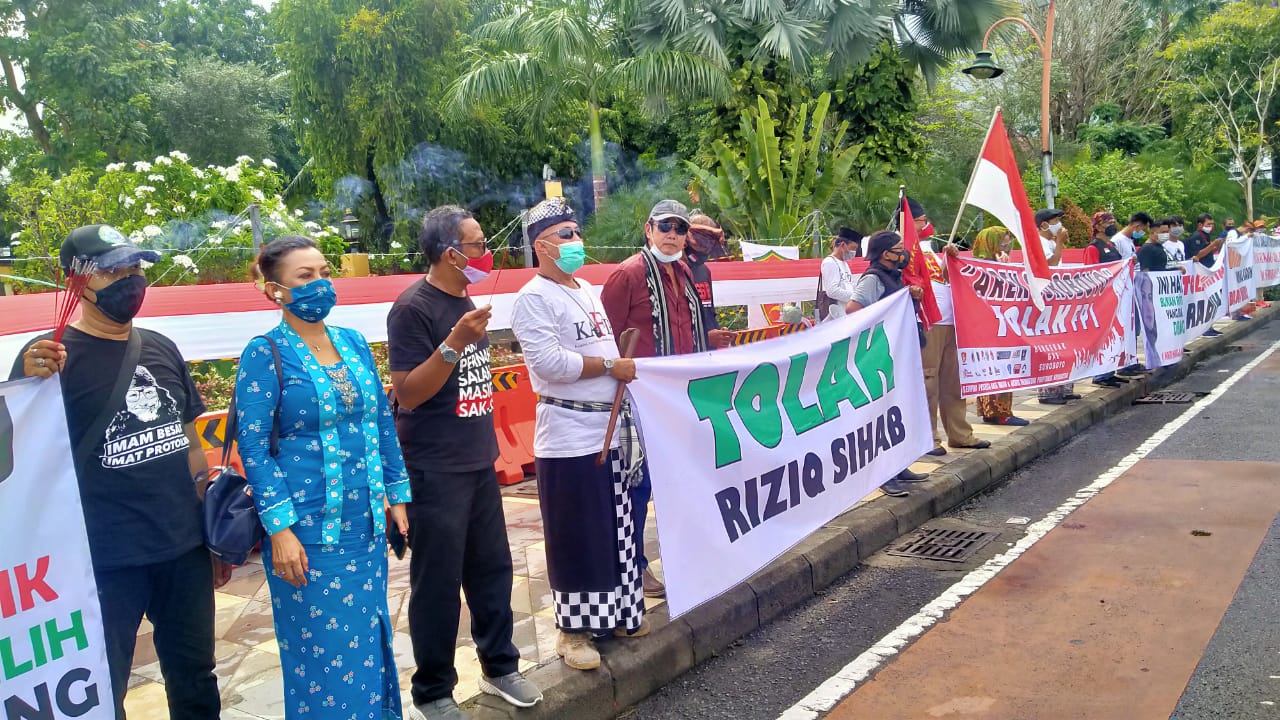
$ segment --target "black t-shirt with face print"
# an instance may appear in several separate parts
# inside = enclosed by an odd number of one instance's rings
[[[140,356],[135,368],[122,368],[127,342],[96,337],[68,326],[62,340],[67,349],[67,362],[60,376],[71,447],[77,447],[90,425],[101,415],[121,371],[131,375],[130,386],[120,407],[84,462],[76,462],[82,506],[94,567],[101,569],[137,566],[171,560],[203,544],[201,509],[188,462],[189,443],[183,429],[206,409],[182,356],[172,341],[160,334],[140,328]],[[12,368],[11,379],[23,376],[21,354]],[[36,339],[51,339],[50,333]]]

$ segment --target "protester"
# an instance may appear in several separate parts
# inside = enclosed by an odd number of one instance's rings
[[[1115,231],[1115,217],[1109,212],[1101,211],[1094,214],[1092,221],[1093,240],[1085,249],[1084,256],[1084,264],[1096,264],[1119,261],[1123,259],[1120,251],[1115,242],[1116,239],[1128,239],[1123,235]]]
[[[902,269],[909,263],[909,257],[899,233],[885,230],[875,233],[869,238],[867,258],[870,265],[860,278],[846,307],[848,313],[855,312],[897,292],[905,287],[902,277]],[[928,479],[927,475],[904,469],[901,473],[882,484],[879,488],[887,495],[897,497],[906,496],[910,492],[900,483],[905,482],[918,482]],[[921,288],[913,286],[907,289],[913,300],[918,300],[923,294]]]
[[[701,305],[689,268],[681,261],[690,225],[690,217],[686,206],[674,200],[663,200],[654,205],[644,226],[645,245],[639,252],[620,263],[605,283],[601,293],[601,299],[611,325],[618,334],[632,327],[638,331],[633,357],[669,356],[704,351],[708,348],[700,311]],[[665,597],[665,587],[649,567],[643,540],[652,488],[646,465],[639,482],[632,487],[633,524],[646,597]]]
[[[815,313],[819,322],[842,317],[846,314],[845,307],[852,297],[856,279],[849,265],[849,261],[859,256],[862,234],[850,228],[841,227],[833,240],[831,252],[821,262],[819,285],[815,305]]]
[[[961,394],[960,373],[951,287],[948,283],[947,258],[958,256],[958,248],[952,244],[947,244],[943,256],[937,257],[925,249],[922,240],[921,249],[930,260],[932,290],[942,317],[926,331],[926,343],[922,352],[922,359],[931,428],[935,443],[935,448],[926,454],[933,456],[944,456],[946,452],[937,428],[939,416],[949,445],[953,448],[985,449],[991,442],[977,439],[967,418],[967,403]],[[918,202],[909,199],[909,205],[917,234],[923,238],[931,234],[926,212]]]
[[[1184,220],[1181,216],[1174,215],[1165,221],[1169,226],[1169,237],[1162,243],[1169,262],[1174,263],[1182,263],[1186,258],[1186,248],[1182,239],[1185,233]]]
[[[543,697],[536,686],[517,672],[519,655],[512,641],[513,623],[511,604],[513,569],[494,463],[499,452],[492,417],[493,405],[487,327],[491,306],[476,308],[468,294],[468,285],[487,276],[494,262],[481,227],[466,209],[443,205],[426,214],[418,243],[431,268],[426,276],[410,285],[394,303],[387,318],[390,368],[397,402],[397,427],[409,474],[413,497],[409,510],[410,582],[409,627],[417,669],[412,679],[413,718],[463,718],[451,695],[457,680],[454,659],[460,611],[460,589],[465,593],[482,673],[480,689],[521,707],[531,706]]]
[[[344,718],[376,720],[402,717],[399,681],[391,646],[394,624],[387,602],[387,525],[402,535],[409,531],[405,508],[410,490],[392,414],[369,344],[358,331],[326,325],[325,319],[337,301],[326,257],[309,238],[285,235],[263,247],[255,266],[265,295],[284,312],[280,324],[249,343],[240,359],[235,391],[239,449],[261,522],[271,538],[262,548],[283,675],[286,719],[333,714],[340,707]],[[313,692],[315,679],[324,677],[342,655],[355,655],[342,667],[343,681],[326,683],[323,694]],[[278,407],[280,432],[278,456],[271,455],[271,435]]]
[[[1043,209],[1036,212],[1034,219],[1037,225],[1044,254],[1050,266],[1055,266],[1060,263],[1068,238],[1068,233],[1061,221],[1065,211],[1058,209]],[[1072,382],[1063,384],[1043,387],[1037,389],[1038,402],[1042,404],[1065,405],[1069,400],[1080,399],[1081,395],[1075,394]]]
[[[1215,255],[1222,246],[1222,238],[1213,239],[1213,215],[1205,213],[1196,219],[1196,231],[1186,238],[1187,257],[1208,268],[1212,267],[1218,262]],[[1213,328],[1204,331],[1204,337],[1217,337],[1223,333]]]
[[[1136,246],[1146,238],[1152,219],[1149,214],[1139,211],[1130,216],[1128,224],[1110,239],[1120,254],[1120,259],[1128,259],[1136,256]]]
[[[590,284],[572,276],[582,266],[581,237],[573,211],[558,198],[539,203],[528,215],[533,248],[541,257],[538,275],[521,289],[514,303],[512,324],[539,400],[536,415],[534,450],[552,601],[558,634],[556,650],[569,667],[582,670],[598,669],[601,660],[593,641],[598,636],[640,637],[648,634],[628,483],[640,473],[638,449],[632,454],[631,431],[615,434],[606,464],[598,464],[617,386],[635,378],[635,361],[620,357],[610,323]]]
[[[1011,260],[1010,255],[1016,244],[1014,236],[1004,226],[993,226],[981,230],[976,236],[971,249],[973,258],[1007,263]],[[1030,423],[1026,420],[1013,415],[1013,394],[1009,392],[981,396],[976,399],[977,410],[984,423],[1011,426],[1024,426]]]
[[[75,228],[60,246],[59,261],[63,274],[84,263],[95,263],[79,301],[81,317],[67,327],[60,344],[47,332],[26,347],[12,367],[10,378],[59,376],[97,590],[116,718],[122,719],[141,618],[148,619],[172,718],[214,720],[220,716],[220,699],[214,669],[214,588],[227,583],[232,568],[211,557],[204,545],[200,503],[207,485],[207,463],[193,422],[206,409],[182,356],[172,341],[155,331],[133,327],[132,321],[142,306],[148,284],[140,264],[159,261],[159,254],[135,247],[117,230],[104,224]]]
[[[1222,232],[1218,237],[1226,242],[1234,242],[1238,237],[1238,233],[1236,229],[1236,224],[1233,218],[1228,217],[1224,221],[1224,227]]]
[[[1140,248],[1137,258],[1140,270],[1144,272],[1164,271],[1169,269],[1168,264],[1173,260],[1166,246],[1171,242],[1170,222],[1167,218],[1156,222],[1154,228],[1153,241],[1145,244]],[[1185,270],[1178,265],[1179,269]]]
[[[722,349],[730,346],[733,338],[732,331],[720,329],[714,301],[713,286],[710,269],[706,266],[708,262],[725,256],[723,231],[718,222],[701,211],[696,210],[690,213],[690,229],[687,237],[685,258],[700,301],[703,326],[707,336],[707,347]]]

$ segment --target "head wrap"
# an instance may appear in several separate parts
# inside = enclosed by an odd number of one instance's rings
[[[972,256],[978,259],[995,260],[1000,251],[1000,242],[1009,232],[1004,226],[993,226],[981,230],[976,236],[972,248]]]
[[[563,198],[555,197],[541,202],[528,212],[527,219],[527,237],[531,243],[549,228],[562,223],[576,221],[575,213],[565,202]]]
[[[1099,211],[1093,215],[1092,222],[1092,234],[1095,239],[1099,230],[1104,228],[1110,223],[1115,222],[1114,214],[1106,211]]]

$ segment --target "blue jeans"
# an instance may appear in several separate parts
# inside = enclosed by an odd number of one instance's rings
[[[652,495],[652,487],[647,462],[642,465],[642,474],[640,482],[631,488],[632,514],[635,543],[639,554],[638,563],[642,571],[648,567],[648,562],[645,552],[644,538],[645,524],[647,519],[648,505]]]

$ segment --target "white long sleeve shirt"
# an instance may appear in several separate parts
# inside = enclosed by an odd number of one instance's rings
[[[827,320],[846,315],[845,304],[854,297],[854,290],[858,280],[853,274],[847,262],[841,261],[829,255],[821,263],[821,279],[823,292],[834,301],[830,307]]]
[[[597,294],[589,283],[580,279],[576,291],[538,274],[518,292],[513,308],[512,328],[520,344],[534,392],[555,399],[613,403],[618,381],[607,375],[581,380],[585,357],[616,359],[619,355],[611,326]],[[600,451],[610,413],[577,411],[539,403],[536,410],[534,455],[543,458],[562,458],[594,455]]]

